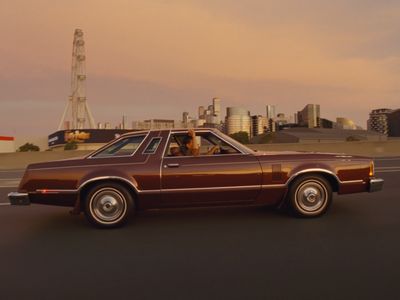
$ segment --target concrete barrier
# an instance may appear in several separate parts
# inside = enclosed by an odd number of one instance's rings
[[[44,151],[42,152],[26,152],[4,153],[0,153],[0,170],[15,169],[24,169],[28,164],[41,162],[71,158],[83,156],[87,155],[91,151]]]
[[[274,144],[259,144],[247,145],[249,148],[260,151],[300,151],[345,153],[349,154],[376,157],[400,156],[400,140],[388,140],[390,141],[372,142],[363,141],[345,142],[323,143],[296,143]],[[46,151],[42,152],[27,152],[5,153],[0,153],[0,170],[19,169],[24,169],[28,164],[33,163],[78,157],[87,155],[91,151]]]

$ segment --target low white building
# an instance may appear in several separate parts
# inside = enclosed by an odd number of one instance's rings
[[[0,136],[0,153],[2,153],[15,152],[16,148],[15,147],[15,139],[14,137],[4,136]]]

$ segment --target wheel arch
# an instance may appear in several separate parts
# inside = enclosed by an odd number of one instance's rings
[[[304,176],[314,175],[318,175],[321,176],[327,180],[330,184],[333,192],[338,192],[340,183],[340,179],[337,176],[337,175],[330,171],[325,169],[309,169],[307,170],[303,170],[296,173],[292,175],[289,179],[286,184],[288,188],[289,189],[291,185],[295,182],[295,180]]]
[[[80,203],[81,207],[81,209],[85,202],[85,196],[88,191],[95,186],[99,184],[108,182],[115,183],[119,184],[126,188],[131,195],[133,200],[135,203],[135,205],[137,205],[137,201],[138,191],[137,187],[131,182],[128,180],[124,178],[115,176],[109,176],[105,177],[99,177],[88,180],[81,184],[78,189],[79,193],[79,198],[81,199]]]

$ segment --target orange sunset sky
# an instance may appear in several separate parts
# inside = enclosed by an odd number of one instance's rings
[[[180,119],[184,110],[195,116],[198,105],[207,105],[215,95],[221,98],[223,106],[244,106],[253,114],[265,114],[265,104],[275,104],[278,111],[290,115],[309,103],[321,103],[321,116],[333,120],[338,116],[351,118],[365,128],[369,110],[381,107],[400,108],[400,1],[342,0],[333,1],[317,0],[254,0],[238,1],[218,0],[176,1],[158,0],[136,1],[120,0],[108,1],[0,0],[0,135],[46,135],[56,130],[69,94],[72,41],[75,28],[81,28],[85,33],[87,61],[87,90],[88,102],[96,121],[118,123],[124,113],[130,121],[148,118],[167,118]]]

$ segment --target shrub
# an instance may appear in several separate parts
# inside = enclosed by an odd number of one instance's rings
[[[64,150],[75,150],[79,147],[78,146],[76,141],[70,141],[66,143],[64,147]]]
[[[243,144],[248,144],[249,142],[249,136],[247,132],[241,131],[230,135],[230,137],[231,137],[237,141]]]
[[[28,143],[28,142],[23,145],[19,147],[18,151],[21,152],[33,152],[40,151],[40,148],[32,143]]]

